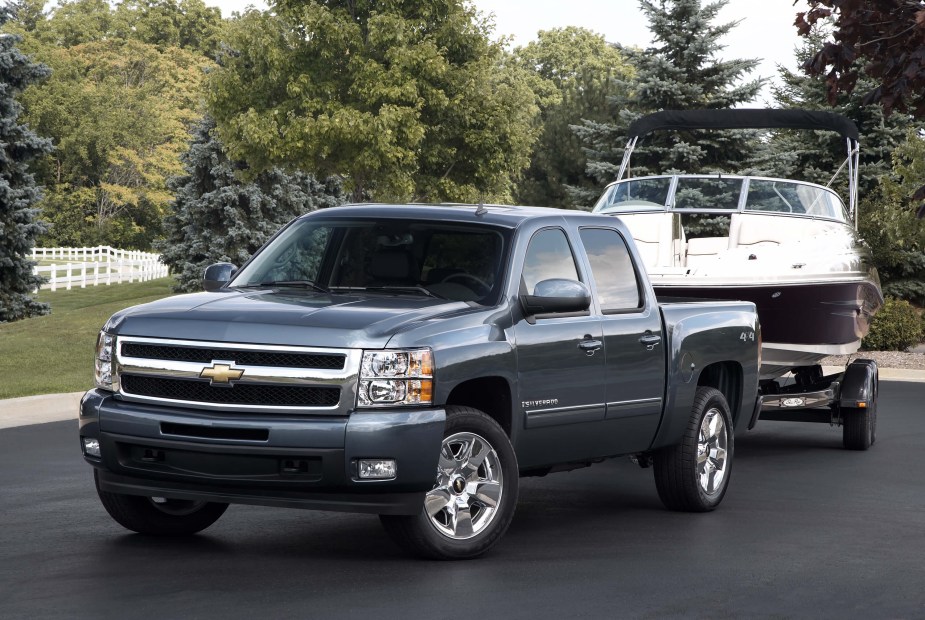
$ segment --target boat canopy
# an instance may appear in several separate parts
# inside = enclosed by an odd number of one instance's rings
[[[775,128],[825,130],[837,132],[844,138],[859,141],[859,132],[855,123],[844,116],[831,112],[796,109],[722,109],[720,110],[666,110],[643,116],[632,123],[628,130],[629,137],[641,137],[654,131],[664,130],[715,129],[771,129]]]

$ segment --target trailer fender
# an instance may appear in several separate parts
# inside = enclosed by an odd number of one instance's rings
[[[841,382],[839,401],[840,407],[851,408],[864,408],[873,406],[877,397],[878,385],[878,366],[874,360],[866,359],[858,359],[851,362],[847,367]]]

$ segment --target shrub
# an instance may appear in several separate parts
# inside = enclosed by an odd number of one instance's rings
[[[873,319],[869,333],[862,343],[863,348],[867,350],[884,350],[903,351],[919,343],[923,336],[923,323],[914,307],[907,301],[888,297],[883,306]]]

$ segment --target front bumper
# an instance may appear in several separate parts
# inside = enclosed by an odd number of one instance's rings
[[[354,411],[350,416],[231,414],[125,402],[104,391],[92,390],[83,397],[80,407],[80,436],[99,439],[101,458],[85,457],[98,470],[100,489],[114,493],[208,501],[385,514],[417,514],[423,505],[424,495],[433,485],[445,421],[444,409]],[[398,476],[389,480],[359,480],[357,469],[358,459],[396,459]]]

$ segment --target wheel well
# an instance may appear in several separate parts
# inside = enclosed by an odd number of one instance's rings
[[[512,418],[511,392],[507,381],[499,377],[484,377],[466,381],[453,388],[446,401],[446,405],[460,405],[469,406],[481,410],[498,422],[508,436],[511,436]]]
[[[738,417],[741,408],[743,373],[741,366],[730,361],[711,364],[703,369],[698,379],[698,386],[713,387],[722,393],[730,407],[734,420]]]

